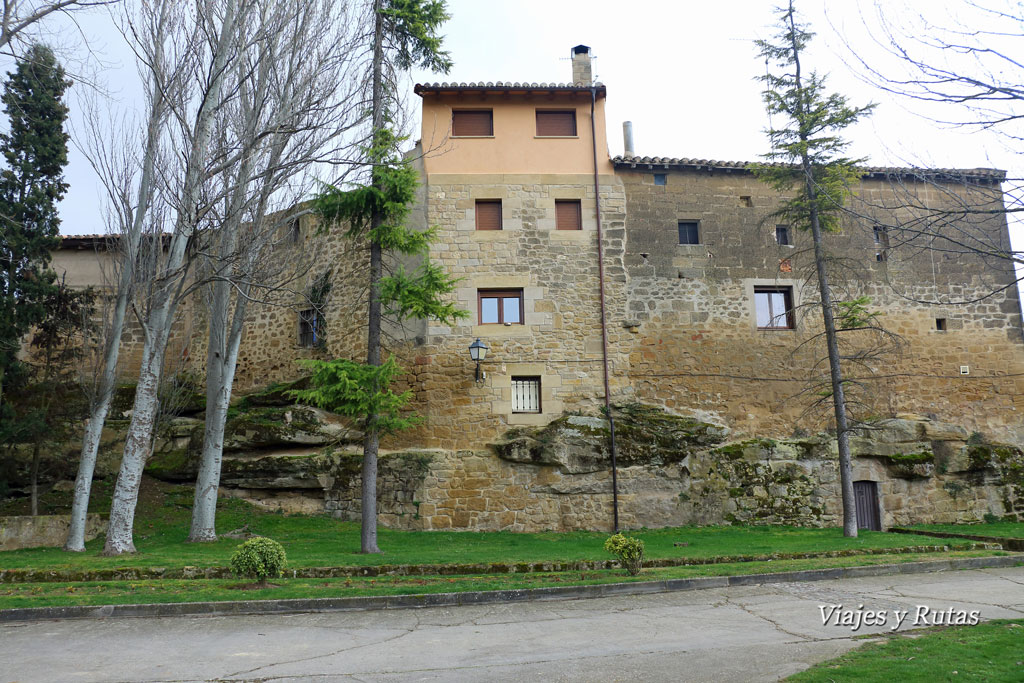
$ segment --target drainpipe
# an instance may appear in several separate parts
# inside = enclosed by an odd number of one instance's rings
[[[610,451],[612,475],[613,509],[613,522],[614,534],[619,532],[619,519],[617,477],[617,456],[615,426],[610,400],[607,325],[606,320],[605,285],[603,258],[603,236],[602,232],[600,192],[596,139],[595,111],[596,107],[596,87],[591,86],[591,120],[596,216],[600,298],[600,318],[602,339],[603,377],[605,400],[605,409],[610,429]]]

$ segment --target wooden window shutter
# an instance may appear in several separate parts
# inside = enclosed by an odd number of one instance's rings
[[[581,217],[581,204],[580,200],[556,200],[555,204],[556,224],[556,229],[561,230],[582,230]]]
[[[577,136],[575,110],[565,111],[552,111],[538,110],[536,113],[536,136]]]
[[[475,226],[477,230],[502,230],[501,200],[477,200],[475,204]]]
[[[493,114],[491,110],[454,110],[452,117],[452,136],[493,136]]]

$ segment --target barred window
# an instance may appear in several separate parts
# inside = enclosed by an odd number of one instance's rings
[[[511,380],[513,413],[541,413],[540,391],[541,385],[541,377],[521,377],[513,376]]]
[[[325,343],[325,321],[322,313],[315,309],[306,309],[299,312],[299,344],[301,347],[310,348],[321,346]]]

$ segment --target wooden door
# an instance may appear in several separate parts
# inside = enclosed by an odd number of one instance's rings
[[[880,531],[881,527],[877,493],[877,482],[863,480],[854,482],[854,490],[856,505],[857,527],[861,529]]]

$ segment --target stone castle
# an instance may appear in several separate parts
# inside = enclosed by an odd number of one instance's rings
[[[835,524],[841,515],[835,452],[820,394],[824,355],[809,236],[771,218],[781,198],[740,163],[656,157],[608,156],[603,85],[592,83],[589,47],[575,47],[572,83],[436,83],[415,85],[423,107],[421,137],[412,153],[423,181],[413,221],[439,230],[430,258],[461,279],[455,298],[470,317],[452,328],[424,321],[392,328],[390,349],[402,362],[423,425],[384,442],[380,500],[383,523],[397,527],[530,530],[610,527],[612,497],[605,404],[606,386],[618,432],[620,509],[624,526],[728,522]],[[842,299],[867,296],[886,334],[858,332],[848,338],[857,414],[864,425],[853,440],[864,527],[1024,514],[1024,424],[1024,337],[1012,263],[986,255],[1010,250],[1001,192],[1002,171],[865,168],[839,233],[828,237]],[[250,412],[230,425],[224,492],[288,509],[319,510],[358,517],[357,443],[334,417],[288,403],[265,385],[299,378],[298,358],[361,357],[365,313],[358,303],[366,254],[336,232],[318,236],[314,216],[303,215],[281,256],[313,254],[305,286],[328,274],[331,292],[315,311],[297,294],[293,306],[261,307],[252,312],[240,356],[235,393],[251,393]],[[150,465],[151,474],[187,479],[194,471],[195,427],[184,418],[168,431]],[[69,236],[53,262],[75,285],[101,282],[102,239]],[[202,310],[195,304],[183,313],[197,334],[180,334],[173,352],[196,371],[203,371]],[[477,338],[489,349],[478,374],[467,349]],[[129,330],[124,341],[126,367],[137,361],[140,343]],[[957,253],[952,244],[984,244],[984,253]]]

